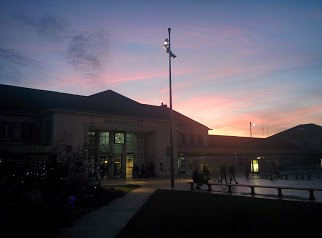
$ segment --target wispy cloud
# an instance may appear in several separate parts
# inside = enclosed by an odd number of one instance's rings
[[[66,53],[68,62],[71,63],[75,70],[81,74],[83,78],[92,80],[99,78],[103,70],[102,56],[106,53],[106,38],[103,33],[89,33],[75,32],[62,17],[51,15],[44,16],[39,18],[24,15],[19,17],[20,22],[33,28],[36,33],[41,37],[54,44],[57,44],[57,41],[64,45],[65,45]]]
[[[37,18],[29,16],[23,15],[18,18],[21,22],[28,26],[32,27],[41,37],[45,37],[47,40],[51,41],[55,41],[63,39],[68,32],[67,26],[63,18],[56,16],[44,16],[40,18]]]
[[[27,56],[22,53],[12,49],[2,48],[0,48],[0,82],[12,81],[15,82],[21,80],[23,77],[23,71],[27,69],[38,70],[42,68],[41,65],[38,61],[31,58]]]
[[[89,78],[94,79],[100,77],[100,73],[103,71],[103,67],[102,58],[105,51],[106,53],[106,41],[105,37],[101,34],[91,35],[91,36],[83,34],[77,34],[72,37],[69,42],[67,48],[67,57],[69,61],[74,67],[76,70],[80,71],[85,78]]]

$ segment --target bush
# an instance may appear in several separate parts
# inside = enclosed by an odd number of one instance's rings
[[[116,188],[110,187],[88,188],[83,190],[76,196],[72,195],[65,198],[56,199],[50,202],[46,201],[44,194],[36,190],[31,193],[17,193],[13,191],[2,193],[5,191],[1,190],[0,193],[4,195],[1,196],[0,223],[0,227],[1,231],[12,235],[10,236],[21,235],[28,236],[28,233],[34,237],[47,237],[57,231],[57,228],[63,227],[72,226],[75,221],[88,213],[105,205],[114,199],[122,197],[129,191],[138,188],[138,185],[126,185],[127,189]],[[15,229],[18,225],[20,229]],[[0,189],[4,189],[3,185]]]

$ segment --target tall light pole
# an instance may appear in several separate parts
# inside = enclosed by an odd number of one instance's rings
[[[252,139],[252,126],[253,126],[257,125],[251,122],[250,123],[250,136]]]
[[[176,58],[178,57],[174,55],[171,50],[171,37],[170,39],[171,28],[168,28],[168,38],[165,39],[163,46],[166,50],[169,56],[169,88],[170,108],[170,156],[171,176],[171,188],[174,188],[174,172],[173,145],[173,118],[172,99],[172,88],[171,69],[171,58],[177,59]]]

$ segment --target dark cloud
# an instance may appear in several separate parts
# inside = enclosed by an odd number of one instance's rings
[[[68,61],[76,70],[82,74],[84,78],[88,78],[93,79],[98,78],[103,69],[102,58],[106,48],[106,40],[103,33],[93,34],[76,33],[68,27],[64,19],[57,16],[44,16],[40,18],[24,15],[20,15],[19,22],[31,28],[41,37],[55,44],[58,41],[66,47],[66,53]]]
[[[101,60],[105,50],[105,40],[103,35],[99,34],[95,35],[87,36],[83,34],[78,34],[73,36],[70,41],[68,45],[67,52],[67,56],[70,62],[76,69],[82,73],[84,77],[89,78],[95,78],[99,77],[99,73],[102,71],[103,67]]]
[[[37,19],[32,17],[23,15],[19,18],[25,25],[33,27],[33,28],[39,35],[48,39],[49,40],[59,40],[63,38],[68,32],[66,24],[62,18],[55,16],[45,16]]]
[[[33,59],[28,57],[21,53],[11,49],[4,48],[0,48],[0,82],[11,81],[16,81],[22,78],[24,70],[29,68],[36,69],[34,68],[39,68],[41,67],[39,62]]]

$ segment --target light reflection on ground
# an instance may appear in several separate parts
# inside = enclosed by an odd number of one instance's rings
[[[227,186],[213,185],[211,193],[216,194],[228,195],[233,196],[242,196],[258,198],[275,199],[279,199],[297,201],[309,202],[322,202],[322,192],[318,191],[314,192],[315,200],[311,201],[309,199],[309,191],[305,190],[282,189],[283,198],[278,198],[277,195],[278,192],[277,189],[271,188],[255,188],[255,196],[250,195],[251,190],[250,187],[232,187],[232,194],[227,193]],[[144,188],[165,189],[186,190],[190,190],[190,186],[187,182],[191,181],[191,177],[182,177],[178,178],[175,178],[174,188],[171,188],[171,183],[170,178],[154,178],[132,179],[122,179],[108,180],[106,179],[102,181],[102,184],[108,184],[112,185],[119,184],[133,184],[140,185]],[[252,178],[246,179],[241,176],[236,178],[239,184],[262,185],[269,186],[269,185],[278,186],[297,187],[318,188],[322,189],[322,179],[302,180],[290,179],[286,180],[282,179],[272,179]],[[194,192],[208,192],[205,184],[201,190],[191,190]]]

